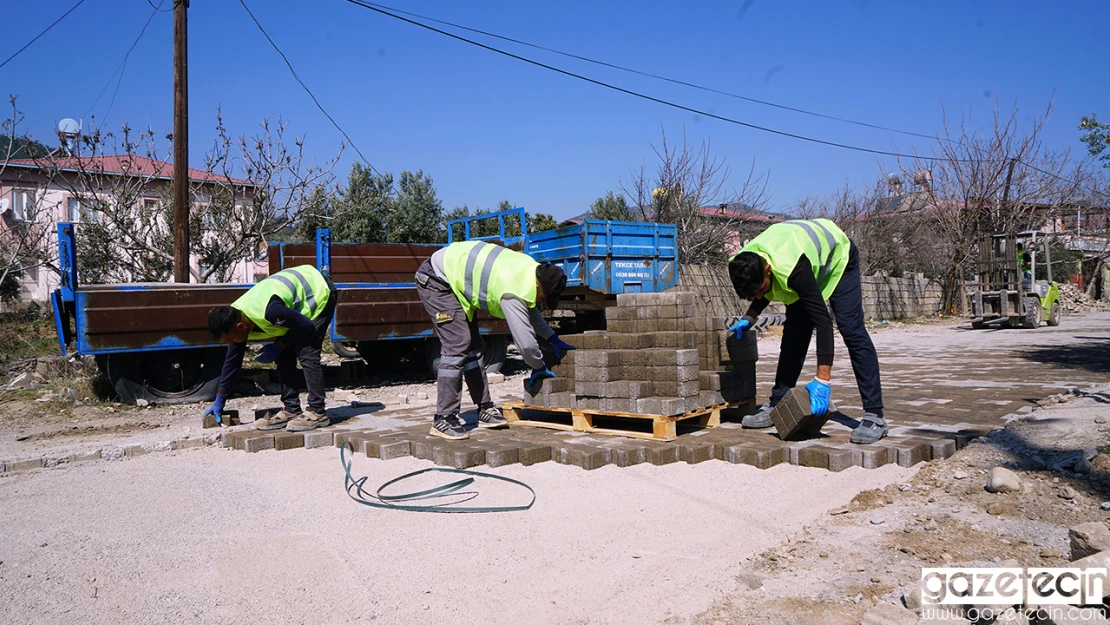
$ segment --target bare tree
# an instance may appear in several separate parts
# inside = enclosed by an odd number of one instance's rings
[[[85,279],[91,282],[165,281],[173,274],[173,209],[170,164],[159,149],[159,137],[151,128],[137,133],[125,124],[117,134],[94,128],[80,135],[72,152],[60,151],[36,160],[53,185],[68,191],[69,217],[80,222],[78,260]],[[273,236],[298,220],[312,191],[331,182],[331,171],[339,156],[319,166],[305,158],[303,137],[286,138],[287,124],[264,119],[257,135],[232,137],[217,114],[217,138],[206,157],[204,170],[190,170],[190,250],[198,265],[189,269],[196,282],[229,281],[237,263],[257,256]]]
[[[697,146],[690,146],[684,131],[681,144],[670,144],[664,130],[660,147],[651,146],[658,160],[653,172],[645,164],[632,172],[629,183],[621,183],[621,189],[635,204],[631,210],[638,211],[644,221],[677,224],[679,261],[688,264],[723,264],[738,246],[744,225],[743,215],[749,211],[758,211],[765,201],[766,175],[756,175],[754,161],[738,191],[728,186],[731,170],[724,158],[712,156],[709,138]]]
[[[944,255],[944,281],[946,288],[946,309],[956,310],[969,260],[974,258],[979,237],[985,234],[1035,228],[1055,217],[1061,208],[1079,197],[1083,181],[1087,176],[1088,162],[1071,160],[1068,150],[1052,150],[1043,143],[1041,134],[1052,110],[1051,102],[1046,109],[1025,120],[1016,106],[1007,114],[995,107],[991,127],[985,131],[976,131],[966,120],[956,128],[945,115],[943,130],[931,158],[917,156],[899,163],[904,171],[923,172],[915,193],[924,200],[923,210],[927,211]]]
[[[8,98],[11,109],[10,117],[0,123],[3,145],[0,151],[0,178],[12,181],[13,189],[8,198],[8,209],[2,212],[0,223],[0,298],[7,299],[19,296],[19,279],[41,268],[56,269],[56,248],[50,244],[54,221],[49,219],[50,211],[44,200],[45,190],[40,179],[25,175],[21,171],[19,176],[4,175],[13,173],[16,169],[8,167],[12,160],[26,156],[29,146],[45,147],[19,134],[19,126],[25,115],[17,108],[18,95]]]

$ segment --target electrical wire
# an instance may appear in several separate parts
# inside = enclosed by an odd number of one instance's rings
[[[155,16],[160,12],[164,12],[160,8],[164,0],[161,1],[158,6],[154,6],[154,10],[147,19],[140,32],[125,54],[123,60],[118,68],[109,78],[98,94],[98,95],[83,117],[88,117],[114,78],[119,75],[110,103],[102,121],[106,120],[112,109],[121,84],[129,57],[143,36]]]
[[[160,12],[172,13],[174,9],[161,9],[161,2],[156,7],[151,0],[147,0],[148,4],[157,11]]]
[[[41,37],[51,30],[55,26],[82,4],[83,4],[85,0],[79,0],[76,4],[58,18],[45,29],[37,35],[26,44],[6,59],[0,64],[0,70],[22,52],[34,43]]]
[[[924,161],[942,161],[951,159],[933,156],[911,155],[825,140],[771,128],[716,114],[631,90],[566,70],[510,52],[392,13],[362,0],[346,0],[347,2],[387,16],[513,59],[621,93],[676,109],[759,131],[822,145],[877,155],[901,158],[912,158]]]
[[[375,170],[349,135],[324,108],[314,94],[299,76],[284,52],[280,49],[248,7],[244,0],[239,0],[242,6],[273,48],[281,57],[295,79],[310,97],[317,107],[327,118],[332,124],[345,138],[362,160],[373,172]]]
[[[371,2],[365,2],[366,5],[382,9],[470,32],[589,63],[694,89],[737,99],[744,101],[834,121],[921,138],[936,140],[936,136],[893,128],[826,114],[758,99],[680,80],[567,52],[479,29],[410,12]]]

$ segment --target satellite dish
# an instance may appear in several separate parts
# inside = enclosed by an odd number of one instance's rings
[[[58,122],[57,127],[59,134],[66,136],[75,136],[80,133],[81,125],[78,121],[71,118],[64,118]]]
[[[57,123],[57,131],[61,138],[66,152],[72,154],[73,150],[72,141],[79,135],[81,128],[81,123],[71,118],[64,118]]]

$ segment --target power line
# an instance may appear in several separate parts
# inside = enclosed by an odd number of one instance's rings
[[[250,17],[274,49],[279,54],[298,83],[306,91],[317,107],[327,118],[337,130],[341,133],[363,161],[373,172],[374,168],[365,157],[351,138],[339,125],[331,115],[327,112],[319,101],[309,88],[299,76],[286,56],[266,31],[248,7],[244,0],[240,0],[240,2]]]
[[[345,0],[350,3],[387,16],[501,55],[618,92],[669,107],[725,122],[760,131],[822,145],[877,155],[901,158],[913,158],[925,161],[940,161],[949,159],[933,156],[910,155],[841,143],[810,137],[750,123],[737,119],[719,115],[641,93],[553,66],[470,39],[390,12],[362,0]]]
[[[377,8],[474,33],[597,65],[670,83],[766,106],[854,125],[933,140],[937,140],[935,136],[883,126],[775,103],[696,84],[579,55],[482,30],[410,12],[371,2],[357,2],[364,6]]]
[[[150,5],[155,8],[146,21],[138,35],[125,54],[120,66],[117,69],[109,78],[98,94],[96,98],[83,117],[86,117],[91,113],[109,85],[118,73],[119,78],[114,89],[110,103],[103,119],[106,120],[113,107],[116,96],[120,87],[129,57],[145,33],[150,24],[157,13],[164,12],[160,7],[164,0],[158,6]]]
[[[58,18],[45,29],[0,64],[0,68],[2,68],[36,41],[44,35],[82,4],[86,0],[79,0],[76,4]]]

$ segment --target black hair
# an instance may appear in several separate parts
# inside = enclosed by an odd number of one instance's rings
[[[753,252],[741,252],[729,262],[729,275],[734,288],[740,299],[751,300],[755,299],[763,284],[764,280],[765,262],[759,255]]]
[[[218,340],[223,335],[230,333],[241,319],[241,315],[240,311],[230,306],[219,306],[210,310],[208,321],[208,326],[210,335],[214,340]]]

